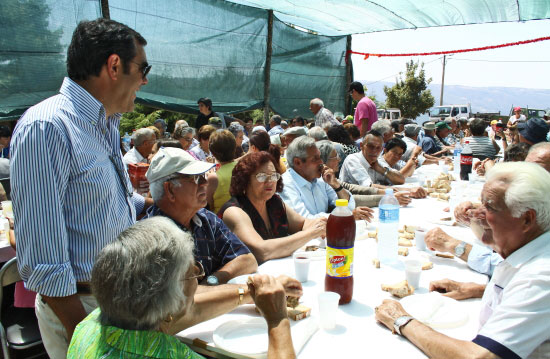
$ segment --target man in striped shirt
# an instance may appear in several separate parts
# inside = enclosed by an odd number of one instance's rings
[[[92,21],[83,21],[77,26],[68,50],[67,62],[68,78],[64,79],[60,93],[30,108],[20,120],[13,135],[11,172],[19,271],[27,289],[37,292],[36,312],[44,344],[51,358],[64,358],[75,327],[97,305],[90,293],[89,282],[95,257],[105,245],[115,240],[119,234],[135,222],[136,212],[136,199],[121,157],[119,130],[120,113],[133,110],[137,91],[148,82],[146,76],[151,67],[147,62],[144,48],[146,41],[139,33],[120,23],[105,19],[99,19]]]

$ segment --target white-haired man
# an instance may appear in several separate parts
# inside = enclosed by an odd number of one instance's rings
[[[493,276],[484,291],[480,294],[479,287],[466,283],[460,283],[449,280],[430,282],[430,290],[442,292],[449,297],[461,293],[463,298],[478,297],[482,294],[480,318],[480,328],[476,337],[471,342],[452,338],[435,331],[411,317],[397,301],[385,300],[375,311],[377,320],[408,339],[430,357],[463,358],[545,358],[550,351],[550,334],[547,329],[550,318],[550,205],[550,174],[536,164],[522,162],[499,163],[489,171],[482,195],[482,206],[476,214],[482,229],[482,240],[505,259],[495,268]]]
[[[151,153],[156,140],[155,132],[151,129],[147,128],[142,128],[135,131],[132,135],[132,139],[135,146],[124,155],[123,159],[127,166],[129,164],[144,163],[149,163],[148,158]]]
[[[325,108],[322,100],[318,98],[315,98],[310,101],[310,110],[314,115],[315,126],[318,126],[324,129],[329,126],[340,124],[335,118],[331,111]]]
[[[203,265],[206,275],[206,284],[213,285],[225,283],[230,279],[243,274],[254,273],[257,268],[257,262],[244,243],[239,240],[215,214],[205,209],[207,202],[206,187],[207,183],[206,174],[215,164],[196,160],[185,151],[177,148],[161,148],[153,158],[146,175],[150,183],[150,191],[155,203],[147,212],[147,217],[152,217],[158,215],[169,217],[183,230],[191,233],[195,242],[195,257]]]

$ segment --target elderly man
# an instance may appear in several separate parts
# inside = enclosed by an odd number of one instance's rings
[[[206,174],[215,164],[196,160],[185,151],[177,148],[161,148],[153,158],[146,176],[150,184],[150,190],[155,204],[147,211],[147,217],[152,217],[158,215],[169,217],[183,230],[192,233],[196,248],[195,253],[196,258],[203,265],[206,275],[206,285],[217,285],[239,275],[256,272],[257,262],[249,250],[226,226],[215,214],[205,209],[207,202],[206,189],[207,185]]]
[[[389,120],[380,120],[373,124],[371,129],[376,131],[380,133],[383,137],[383,143],[386,144],[390,139],[394,137],[394,131]]]
[[[529,151],[525,160],[527,162],[531,162],[536,163],[540,165],[550,173],[550,142],[542,142],[532,146]]]
[[[360,82],[355,81],[350,84],[348,91],[353,100],[357,101],[357,104],[354,115],[354,125],[359,129],[361,137],[364,137],[378,119],[376,106],[372,100],[365,95],[364,88]]]
[[[450,149],[444,148],[437,144],[434,136],[435,132],[436,126],[434,122],[425,122],[422,127],[424,131],[424,134],[420,140],[419,145],[426,154],[431,155],[435,157],[440,157],[444,154],[448,153]]]
[[[281,134],[285,130],[281,127],[282,117],[278,115],[274,115],[270,118],[269,123],[270,129],[268,132],[269,135],[272,136]]]
[[[352,210],[356,219],[364,219],[371,220],[373,211],[366,207],[355,208],[355,201],[348,191],[343,188],[336,178],[333,171],[324,165],[314,139],[307,136],[301,136],[293,141],[287,149],[286,156],[289,168],[282,176],[284,184],[284,188],[281,196],[284,202],[305,218],[317,218],[326,216],[335,205],[336,199],[348,199],[348,208]]]
[[[132,135],[132,139],[135,146],[124,155],[123,159],[126,164],[149,163],[148,158],[156,141],[156,137],[154,131],[148,128],[142,128],[135,131]]]
[[[324,129],[326,127],[339,124],[339,123],[334,117],[331,111],[325,108],[322,100],[318,98],[310,100],[310,110],[314,115],[315,126],[318,126]]]
[[[399,303],[388,299],[375,309],[376,319],[414,343],[429,357],[468,358],[544,358],[550,351],[550,334],[547,329],[550,318],[550,286],[550,218],[547,213],[550,206],[550,174],[535,164],[516,162],[497,164],[489,171],[482,195],[482,206],[477,216],[483,229],[482,240],[505,259],[497,266],[492,278],[483,292],[475,285],[447,280],[432,282],[429,289],[444,292],[448,296],[461,298],[482,297],[482,309],[480,315],[480,328],[476,337],[470,342],[451,338],[435,331],[409,316]]]
[[[134,193],[121,157],[119,123],[122,112],[133,111],[136,92],[148,82],[147,75],[150,69],[144,49],[146,41],[139,33],[120,23],[105,18],[92,21],[84,21],[77,25],[68,49],[67,62],[68,77],[64,79],[60,93],[30,108],[18,122],[12,141],[11,178],[19,270],[27,288],[38,293],[35,308],[44,345],[50,358],[65,358],[68,345],[75,327],[97,304],[90,292],[89,282],[95,257],[105,245],[115,240],[118,234],[135,222],[136,212],[142,212],[144,198]]]

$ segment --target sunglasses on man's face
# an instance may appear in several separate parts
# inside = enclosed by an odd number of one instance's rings
[[[142,72],[142,79],[146,79],[145,78],[151,69],[152,67],[152,65],[148,65],[148,63],[147,62],[143,63],[138,63],[134,61],[130,61],[140,66],[139,70]]]

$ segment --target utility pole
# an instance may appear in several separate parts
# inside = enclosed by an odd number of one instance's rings
[[[446,59],[446,55],[444,55],[443,59],[443,63],[442,80],[441,86],[440,101],[440,106],[444,105],[443,104],[444,85],[445,71]]]

